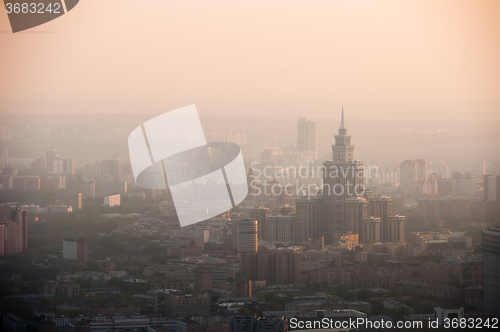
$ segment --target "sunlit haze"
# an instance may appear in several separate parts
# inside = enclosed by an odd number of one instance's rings
[[[197,103],[201,115],[221,115],[233,117],[296,117],[306,112],[311,117],[337,116],[341,105],[348,107],[351,119],[377,119],[412,120],[416,119],[465,120],[499,120],[500,94],[500,19],[500,3],[496,1],[339,1],[324,0],[304,1],[179,1],[85,0],[71,14],[24,32],[11,34],[6,14],[0,14],[0,113],[48,114],[109,113],[160,113],[189,104]]]

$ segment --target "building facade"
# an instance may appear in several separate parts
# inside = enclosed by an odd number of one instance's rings
[[[240,252],[258,252],[258,224],[257,220],[251,219],[243,219],[241,220],[236,220],[232,222],[233,248]]]
[[[400,171],[400,186],[403,198],[417,198],[421,197],[424,193],[424,187],[427,180],[428,175],[427,164],[425,160],[419,159],[413,160],[406,160],[401,162]]]
[[[317,158],[317,140],[316,123],[312,122],[313,121],[308,121],[304,118],[300,118],[297,125],[298,129],[298,152],[304,152],[308,153],[316,160]]]
[[[364,180],[364,168],[362,163],[354,159],[354,145],[351,144],[351,136],[347,134],[347,129],[344,125],[344,114],[342,109],[341,124],[338,133],[335,137],[335,143],[332,148],[333,159],[323,163],[323,179],[322,202],[322,221],[325,238],[328,243],[332,242],[335,234],[353,231],[352,226],[346,222],[347,218],[347,211],[346,200],[351,197],[355,198],[365,195]],[[358,201],[356,204],[364,205],[367,202]],[[358,225],[361,226],[363,218]]]
[[[115,206],[120,206],[121,202],[121,199],[120,194],[116,194],[112,195],[104,196],[103,200],[105,205],[112,207]]]
[[[500,317],[500,228],[495,228],[493,229],[487,229],[483,230],[482,235],[483,270],[483,284],[484,294],[483,292],[484,310],[497,317]]]
[[[19,206],[12,208],[9,206],[5,206],[0,209],[0,256],[4,256],[9,255],[26,252],[27,250],[27,212]]]
[[[88,262],[88,244],[85,240],[81,239],[82,240],[65,239],[63,242],[63,258],[85,263]]]

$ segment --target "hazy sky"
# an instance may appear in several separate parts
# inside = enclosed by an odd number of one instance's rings
[[[500,118],[500,1],[441,0],[395,1],[277,0],[182,0],[81,0],[78,6],[60,18],[25,32],[12,34],[3,5],[0,15],[0,113],[160,112],[195,103],[201,115],[292,116],[324,117],[335,111],[335,117],[343,104],[349,110],[351,118],[377,118],[406,119],[426,117],[487,120]]]

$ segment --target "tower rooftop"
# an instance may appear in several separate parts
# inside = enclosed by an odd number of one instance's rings
[[[342,106],[341,121],[340,129],[344,129],[344,111]]]

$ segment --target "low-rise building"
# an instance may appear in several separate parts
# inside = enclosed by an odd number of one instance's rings
[[[79,293],[80,289],[78,284],[68,283],[49,282],[46,287],[46,294],[50,294],[58,296],[75,296],[79,295]]]
[[[460,322],[460,319],[464,318],[464,308],[462,307],[458,309],[444,309],[439,307],[435,307],[434,310],[434,318],[438,320],[438,325],[442,325],[445,323],[445,319],[450,319],[450,324],[453,319],[458,320],[456,321]]]
[[[110,207],[116,206],[120,206],[121,202],[121,198],[120,194],[115,194],[111,195],[107,195],[103,197],[103,204]]]

